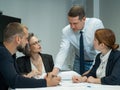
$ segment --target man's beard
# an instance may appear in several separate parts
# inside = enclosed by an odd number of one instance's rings
[[[19,45],[18,47],[17,45],[17,49],[19,52],[23,52],[25,49],[26,48],[21,45]]]
[[[18,51],[23,53],[25,55],[30,56],[29,45],[27,43],[24,48],[22,45],[19,45],[17,48]]]

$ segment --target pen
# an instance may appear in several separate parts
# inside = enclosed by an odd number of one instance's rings
[[[86,86],[89,88],[91,88],[91,86]]]
[[[58,84],[58,86],[61,86],[61,84]]]

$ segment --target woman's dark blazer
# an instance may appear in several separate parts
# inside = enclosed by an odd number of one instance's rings
[[[21,74],[23,74],[28,73],[32,71],[31,67],[30,58],[29,56],[21,56],[23,57],[18,57],[16,61],[17,63],[18,68]],[[42,58],[45,69],[46,72],[51,72],[54,66],[54,64],[52,56],[47,54],[43,54],[39,53]]]
[[[106,73],[105,77],[101,78],[101,84],[114,85],[120,85],[120,51],[116,50],[112,50],[108,59],[107,66],[106,65],[106,70],[105,75]],[[100,54],[102,53],[98,54],[95,60],[95,64],[93,66],[91,70],[87,75],[87,77],[92,76],[96,78],[96,71],[99,66],[101,61],[100,60]]]

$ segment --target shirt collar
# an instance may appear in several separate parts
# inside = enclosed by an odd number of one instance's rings
[[[110,54],[112,50],[111,48],[105,55],[102,55],[101,53],[100,58],[102,61],[102,62],[106,62],[104,61],[108,60]]]

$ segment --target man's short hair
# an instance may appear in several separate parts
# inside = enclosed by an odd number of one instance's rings
[[[74,6],[69,10],[68,15],[68,16],[73,17],[79,16],[80,21],[84,16],[85,18],[85,12],[83,7],[81,6],[76,5]]]
[[[20,35],[21,37],[25,34],[24,33],[23,29],[26,28],[27,30],[27,27],[26,27],[21,24],[17,22],[11,22],[13,23],[9,23],[6,27],[4,31],[4,41],[10,42],[13,38],[15,35]]]

